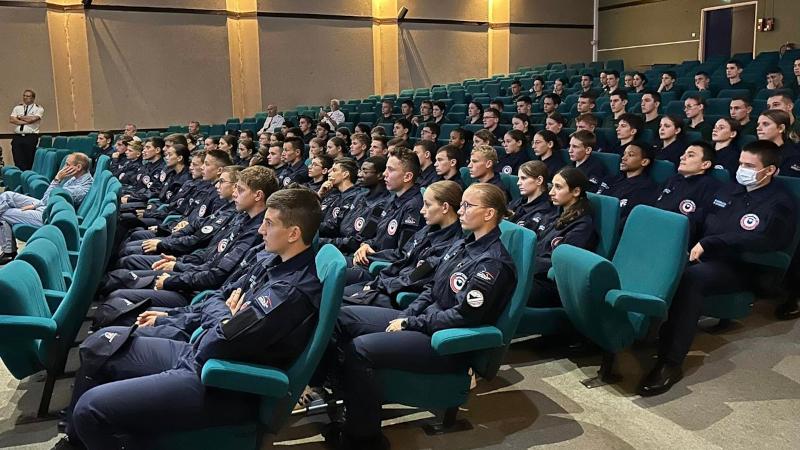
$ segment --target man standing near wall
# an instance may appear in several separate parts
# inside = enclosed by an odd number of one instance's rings
[[[14,162],[20,170],[29,170],[32,168],[34,156],[39,137],[39,126],[45,109],[34,103],[35,97],[35,92],[29,89],[23,92],[23,102],[13,108],[8,122],[14,125],[14,137],[11,143]]]

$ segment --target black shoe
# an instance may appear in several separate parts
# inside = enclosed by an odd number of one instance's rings
[[[681,365],[671,365],[661,361],[658,361],[655,366],[643,380],[639,388],[639,394],[642,396],[651,396],[658,395],[667,391],[676,383],[681,380],[683,376]]]
[[[775,313],[776,318],[780,320],[791,320],[800,317],[800,305],[798,304],[798,300],[795,298],[787,301],[776,308]]]
[[[87,448],[81,443],[75,443],[70,441],[67,437],[64,437],[58,441],[52,449],[53,450],[84,450]]]
[[[369,438],[361,438],[357,439],[345,434],[342,423],[334,422],[326,426],[322,433],[328,447],[337,450],[390,450],[390,444],[387,438],[381,433]]]
[[[64,434],[66,433],[66,431],[68,424],[66,420],[60,420],[57,425],[58,432]]]

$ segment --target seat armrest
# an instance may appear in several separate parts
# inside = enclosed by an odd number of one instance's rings
[[[202,383],[207,386],[243,392],[275,398],[282,398],[288,394],[289,386],[289,379],[283,371],[266,366],[216,359],[209,359],[203,366],[201,376]]]
[[[195,305],[193,304],[199,303],[206,299],[209,296],[215,292],[214,290],[205,290],[201,292],[200,292],[193,297],[190,304]]]
[[[612,289],[606,293],[605,300],[609,305],[618,310],[643,314],[647,316],[664,318],[669,310],[667,303],[664,299],[652,295],[619,289]]]
[[[66,292],[58,291],[57,290],[43,289],[43,292],[51,312],[55,311],[63,300],[66,295]]]
[[[419,297],[419,293],[402,292],[397,295],[396,300],[397,305],[401,308],[404,309],[410,305],[414,301]]]
[[[12,341],[22,339],[46,339],[55,337],[57,329],[57,324],[53,319],[41,317],[27,316],[0,315],[0,340],[5,341]]]
[[[552,281],[555,281],[555,272],[554,268],[551,267],[548,271],[547,274],[547,278]]]
[[[369,267],[369,272],[373,277],[378,275],[379,272],[384,268],[390,266],[390,263],[385,261],[376,261],[372,263],[371,263]]]
[[[485,326],[464,328],[455,328],[437,331],[433,335],[431,339],[431,345],[438,354],[445,355],[455,354],[500,347],[504,345],[502,332],[495,326]]]
[[[79,251],[68,251],[68,256],[69,254],[70,261],[73,267],[76,267],[79,255]]]
[[[174,214],[173,215],[169,215],[164,218],[162,222],[162,225],[168,225],[171,223],[178,221],[181,217],[180,215]]]
[[[742,261],[749,263],[781,270],[786,270],[789,266],[791,262],[791,256],[785,253],[778,251],[774,251],[772,252],[762,252],[758,253],[754,252],[743,252],[740,257]]]

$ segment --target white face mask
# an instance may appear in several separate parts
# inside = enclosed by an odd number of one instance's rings
[[[738,183],[746,187],[752,187],[758,184],[762,180],[757,180],[757,174],[767,168],[757,171],[753,169],[740,166],[737,170],[736,175],[736,179]]]

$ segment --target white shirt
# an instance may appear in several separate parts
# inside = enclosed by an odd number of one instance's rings
[[[327,122],[331,127],[334,131],[338,125],[345,121],[345,116],[343,112],[339,109],[340,110],[331,111],[327,113],[327,116],[322,119],[323,122]]]
[[[260,134],[264,132],[272,132],[280,129],[283,124],[285,119],[281,115],[277,114],[271,117],[267,117],[265,122],[261,130],[259,130],[257,134]]]
[[[44,112],[44,108],[38,105],[34,104],[27,105],[19,104],[12,109],[11,116],[15,117],[20,116],[34,116],[43,117]],[[33,134],[38,133],[41,121],[35,122],[35,123],[23,125],[21,129],[19,125],[14,125],[14,133],[19,134]]]

